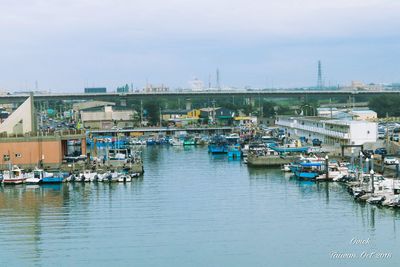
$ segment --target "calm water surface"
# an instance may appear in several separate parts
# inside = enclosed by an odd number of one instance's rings
[[[335,184],[318,184],[296,181],[282,174],[279,169],[252,169],[237,161],[230,161],[224,156],[210,156],[204,148],[153,148],[144,148],[143,154],[146,172],[143,177],[127,184],[68,184],[53,186],[28,186],[0,187],[0,266],[230,266],[400,266],[400,244],[399,240],[400,212],[355,203],[342,186]],[[359,254],[364,251],[368,253],[375,252],[392,253],[391,259],[361,259]],[[357,259],[331,259],[332,252],[357,254]],[[370,245],[350,245],[351,238],[370,239]]]

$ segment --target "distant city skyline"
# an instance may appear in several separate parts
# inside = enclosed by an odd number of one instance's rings
[[[317,86],[317,60],[322,62],[324,86],[349,85],[352,80],[379,83],[400,82],[399,72],[400,52],[399,48],[400,37],[398,30],[399,24],[400,2],[393,0],[346,0],[328,1],[307,0],[303,1],[287,0],[278,1],[260,0],[247,1],[241,0],[198,1],[178,0],[119,1],[69,0],[50,1],[40,0],[2,0],[0,6],[0,88],[12,91],[37,89],[58,92],[81,92],[85,86],[101,86],[113,90],[126,83],[140,89],[148,83],[157,85],[164,84],[172,88],[190,88],[189,81],[196,77],[207,87],[211,76],[211,85],[216,86],[216,69],[219,69],[221,86],[267,88]]]

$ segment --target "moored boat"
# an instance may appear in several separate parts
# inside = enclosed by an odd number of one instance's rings
[[[300,166],[294,172],[295,177],[299,179],[306,180],[314,180],[320,175],[323,164],[316,162],[318,163],[312,163],[314,162],[306,163],[308,162],[304,163],[300,163]]]
[[[3,172],[3,179],[2,183],[5,184],[18,184],[25,183],[25,182],[27,178],[22,169],[21,169],[16,165],[15,165],[9,170],[7,170]]]

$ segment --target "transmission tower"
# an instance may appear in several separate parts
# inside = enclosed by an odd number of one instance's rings
[[[322,89],[323,88],[322,73],[322,69],[321,62],[319,59],[318,64],[318,71],[317,86],[318,89]]]

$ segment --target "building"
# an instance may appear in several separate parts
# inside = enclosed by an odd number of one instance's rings
[[[149,93],[152,92],[167,92],[169,91],[169,87],[167,87],[163,84],[159,85],[161,86],[157,86],[149,84],[144,88],[144,91]]]
[[[0,170],[8,169],[10,165],[17,165],[23,168],[33,168],[37,166],[47,168],[60,168],[64,157],[68,155],[67,143],[72,140],[76,140],[80,142],[81,146],[78,152],[80,154],[86,154],[86,137],[85,133],[78,130],[66,130],[53,133],[38,131],[37,126],[34,107],[34,99],[33,94],[22,104],[6,119],[0,125]]]
[[[129,93],[129,86],[126,84],[125,86],[117,87],[117,93]]]
[[[98,107],[111,106],[115,106],[115,104],[114,102],[98,101],[84,101],[86,102],[74,103],[73,106],[73,110],[76,112],[80,112],[78,111],[86,109],[91,108]]]
[[[31,134],[22,136],[16,135],[4,135],[0,136],[0,170],[8,169],[10,164],[13,165],[17,165],[24,169],[33,168],[37,166],[45,168],[59,168],[61,165],[64,158],[68,153],[67,142],[73,140],[78,140],[81,144],[79,154],[86,155],[86,136],[84,132],[74,130],[49,135],[45,135],[44,133]]]
[[[373,121],[377,119],[377,114],[375,111],[367,109],[368,108],[362,109],[363,108],[353,109],[340,109],[332,107],[333,108],[317,108],[317,116],[335,119],[339,119],[344,120],[342,119],[353,120],[364,120]]]
[[[162,120],[165,121],[180,119],[186,119],[187,117],[188,111],[186,110],[174,110],[166,109],[161,111],[162,116]]]
[[[98,106],[80,110],[80,118],[85,128],[96,129],[110,129],[115,126],[119,128],[125,128],[134,126],[135,111],[128,109],[118,107],[108,106]]]
[[[355,109],[350,111],[350,114],[352,114],[354,119],[359,120],[364,120],[373,121],[377,119],[377,114],[376,112],[372,110],[364,109],[363,110],[359,109],[357,110]]]
[[[204,85],[203,81],[202,81],[195,77],[192,81],[189,82],[190,86],[190,89],[193,91],[203,91],[204,89]]]
[[[287,136],[290,137],[301,137],[303,136],[309,139],[320,139],[323,143],[331,145],[358,145],[370,142],[376,142],[377,138],[377,123],[364,121],[352,120],[339,120],[321,117],[302,117],[282,116],[278,116],[275,123],[279,127],[284,128]]]
[[[24,134],[36,131],[36,118],[31,114],[34,114],[34,99],[32,93],[31,96],[26,99],[20,106],[0,124],[0,133],[15,134]]]
[[[107,89],[104,87],[91,87],[89,88],[84,88],[84,92],[87,93],[107,93]]]
[[[229,125],[232,124],[235,114],[232,110],[224,108],[218,107],[216,108],[204,108],[200,109],[200,118],[205,119],[209,121],[225,125]]]
[[[235,119],[234,120],[235,124],[240,125],[253,125],[257,124],[257,117],[253,116],[237,116],[233,118]]]
[[[201,114],[201,113],[200,109],[192,109],[194,110],[189,110],[191,111],[187,112],[187,117],[190,118],[195,119],[199,119]]]

